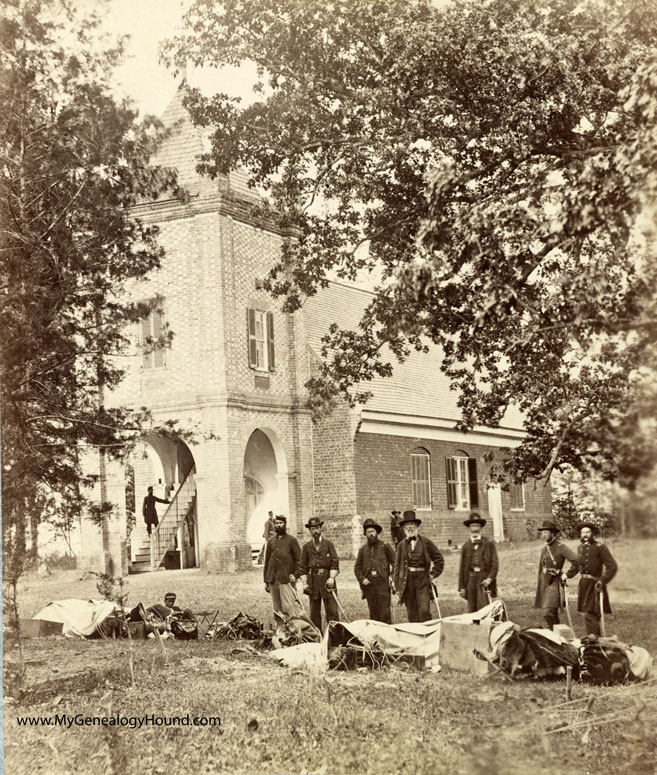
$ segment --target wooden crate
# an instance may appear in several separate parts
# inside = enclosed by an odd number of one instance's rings
[[[488,653],[490,647],[489,642],[489,634],[493,624],[480,622],[475,624],[443,621],[441,627],[439,660],[440,665],[448,668],[466,671],[479,675],[487,675],[492,669],[489,663],[475,654],[476,650]]]

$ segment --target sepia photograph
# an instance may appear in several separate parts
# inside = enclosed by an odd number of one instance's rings
[[[8,775],[450,775],[657,775],[657,104],[657,4],[652,0],[0,0],[0,346],[3,770]]]

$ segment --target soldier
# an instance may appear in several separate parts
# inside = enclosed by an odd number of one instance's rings
[[[602,592],[604,613],[611,613],[606,586],[613,578],[617,571],[617,564],[606,545],[596,541],[594,535],[598,533],[598,529],[596,525],[590,522],[583,522],[578,525],[581,541],[578,547],[579,568],[571,567],[567,574],[568,578],[574,577],[579,570],[581,574],[578,589],[578,612],[584,613],[586,631],[587,635],[600,635],[600,621],[601,617],[600,602],[600,596]]]
[[[266,547],[263,573],[266,591],[271,594],[274,612],[282,612],[292,615],[298,612],[298,605],[292,585],[296,583],[295,573],[300,559],[300,547],[295,537],[286,534],[286,517],[282,515],[276,515],[274,519],[274,536],[269,539]]]
[[[561,590],[562,581],[564,584],[568,575],[562,570],[566,559],[572,563],[569,573],[575,569],[572,575],[578,572],[578,560],[574,552],[557,538],[559,529],[553,521],[545,520],[538,530],[544,542],[540,558],[537,589],[534,607],[543,609],[545,622],[547,629],[552,629],[554,625],[559,623],[559,610],[563,605]]]
[[[444,559],[440,551],[428,538],[418,535],[418,531],[421,521],[413,510],[403,511],[403,518],[400,523],[407,537],[399,543],[397,548],[394,572],[394,583],[399,595],[399,603],[405,603],[409,622],[423,622],[431,619],[430,606],[431,593],[430,586],[442,572],[444,567]]]
[[[400,524],[400,518],[401,512],[394,508],[391,513],[390,524],[391,539],[392,539],[395,549],[399,543],[404,537],[404,531]]]
[[[391,624],[391,575],[394,569],[395,555],[392,547],[378,538],[383,528],[372,519],[367,519],[363,524],[363,531],[368,542],[359,549],[354,568],[354,573],[360,585],[363,597],[367,601],[370,619]]]
[[[148,537],[150,537],[152,530],[158,526],[158,516],[155,504],[156,502],[165,504],[169,504],[171,502],[166,499],[161,499],[153,494],[153,486],[149,486],[147,489],[147,496],[145,496],[143,503],[142,511],[147,528]]]
[[[467,601],[468,612],[472,613],[484,607],[488,603],[486,592],[494,596],[497,594],[496,585],[496,578],[498,570],[498,560],[495,543],[480,534],[487,521],[474,511],[463,524],[470,530],[470,540],[465,541],[462,546],[459,571],[459,595]]]
[[[321,613],[322,599],[324,603],[327,624],[331,621],[339,621],[339,616],[337,603],[334,593],[336,589],[335,580],[339,573],[339,560],[333,543],[321,536],[321,530],[324,523],[317,517],[311,517],[305,526],[310,531],[312,538],[302,547],[299,573],[304,589],[304,593],[309,595],[310,601],[310,618],[314,625],[321,631],[322,618]]]

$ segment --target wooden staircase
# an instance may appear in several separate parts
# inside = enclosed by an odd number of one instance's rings
[[[175,548],[175,540],[178,530],[191,511],[196,508],[196,490],[194,476],[194,469],[192,469],[178,489],[160,520],[156,529],[152,531],[150,539],[146,537],[141,543],[129,568],[129,574],[141,573],[155,570],[162,565],[167,551]]]

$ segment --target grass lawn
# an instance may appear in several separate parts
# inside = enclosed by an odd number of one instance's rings
[[[654,772],[654,724],[629,709],[626,722],[553,735],[550,755],[545,752],[533,718],[534,710],[561,702],[565,693],[563,681],[508,683],[499,676],[481,678],[445,669],[437,674],[406,672],[395,667],[381,671],[313,673],[283,668],[267,657],[230,652],[240,643],[166,641],[166,659],[156,641],[134,642],[136,688],[130,688],[127,641],[81,641],[58,637],[25,641],[26,689],[21,697],[5,702],[5,757],[7,773],[178,773],[325,773],[329,775],[396,773],[549,773]],[[272,614],[259,569],[234,575],[210,575],[198,570],[150,573],[129,578],[130,604],[159,602],[167,590],[177,591],[179,604],[196,610],[218,607],[222,621],[243,610],[268,623]],[[614,613],[607,621],[608,632],[657,654],[656,541],[617,540],[609,544],[621,570],[609,589]],[[540,614],[532,606],[540,543],[501,547],[499,588],[512,620],[522,627],[540,623]],[[15,717],[62,714],[92,716],[221,716],[220,727],[145,727],[138,729],[110,727],[19,727]],[[80,579],[80,572],[66,571],[45,580],[26,577],[20,591],[21,615],[28,618],[52,599],[97,597],[94,577]],[[351,562],[344,562],[339,580],[340,599],[350,619],[364,618],[367,610],[356,583]],[[440,584],[443,616],[464,611],[464,604],[456,593],[457,554],[449,554]],[[574,697],[593,696],[597,708],[623,706],[617,690],[576,685]],[[14,660],[17,653],[5,639],[5,659]],[[406,621],[404,609],[395,607],[396,621]],[[581,618],[575,613],[575,625],[581,635]]]

